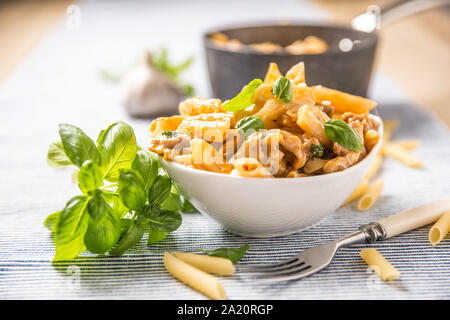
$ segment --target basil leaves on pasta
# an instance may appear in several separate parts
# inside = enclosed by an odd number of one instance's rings
[[[251,134],[260,130],[264,129],[264,123],[260,118],[252,116],[248,116],[250,117],[245,117],[238,121],[235,127],[236,130],[240,132],[245,136],[249,136]]]
[[[275,83],[274,84],[271,91],[274,97],[279,99],[286,103],[290,103],[292,100],[293,95],[292,92],[292,85],[290,80],[284,77],[279,77]]]
[[[327,136],[331,141],[335,142],[344,147],[350,150],[357,151],[362,150],[364,146],[359,136],[354,129],[345,122],[339,119],[330,119],[324,123],[324,129]]]
[[[252,99],[253,94],[256,90],[264,82],[260,79],[254,79],[246,86],[242,90],[237,96],[228,101],[221,106],[224,111],[237,111],[245,109],[253,104]]]

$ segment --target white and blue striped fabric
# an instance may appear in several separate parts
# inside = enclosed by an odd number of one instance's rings
[[[382,117],[401,119],[401,124],[392,139],[420,138],[424,143],[413,153],[426,164],[422,170],[408,168],[391,159],[385,161],[378,176],[385,181],[385,188],[379,201],[367,212],[358,212],[353,204],[338,210],[312,229],[289,236],[269,239],[249,239],[229,234],[218,225],[200,214],[185,214],[182,226],[162,242],[148,247],[145,240],[121,257],[97,257],[85,254],[69,263],[51,264],[54,248],[50,233],[41,224],[47,215],[62,208],[67,200],[78,192],[76,186],[71,184],[70,172],[52,170],[45,165],[45,158],[48,144],[57,138],[57,123],[68,122],[79,126],[94,138],[100,129],[117,120],[123,119],[134,127],[141,145],[146,146],[146,131],[149,121],[129,119],[119,106],[116,87],[98,79],[99,70],[133,57],[141,47],[166,44],[176,58],[195,53],[197,61],[191,73],[199,92],[207,95],[206,75],[201,49],[199,31],[218,23],[231,22],[228,17],[254,9],[254,20],[263,18],[273,9],[268,4],[250,8],[250,4],[232,3],[228,6],[216,4],[217,16],[205,18],[195,26],[188,23],[195,12],[213,2],[195,1],[182,12],[174,10],[169,18],[176,25],[168,27],[163,35],[156,33],[154,24],[168,18],[157,14],[176,7],[177,2],[142,4],[118,2],[81,2],[81,29],[76,31],[66,29],[64,20],[52,31],[12,77],[0,89],[0,142],[1,146],[0,169],[0,299],[202,299],[206,298],[175,280],[165,271],[162,260],[163,252],[173,250],[197,252],[199,248],[237,247],[247,242],[252,248],[239,264],[274,262],[281,260],[303,249],[329,241],[352,231],[361,225],[450,194],[450,135],[447,129],[433,116],[408,102],[395,85],[381,75],[376,76],[372,92],[374,98],[380,102],[379,112]],[[299,281],[270,284],[242,283],[237,275],[221,278],[229,299],[450,299],[450,239],[433,248],[428,241],[428,226],[376,244],[354,246],[341,249],[329,267],[310,277]],[[400,279],[385,284],[371,273],[358,254],[361,248],[376,247],[401,273]],[[275,6],[277,11],[272,13],[276,18],[291,17],[295,12],[295,18],[324,18],[323,14],[306,4],[285,0],[285,6]],[[233,5],[239,5],[242,10],[233,11]],[[180,26],[188,26],[180,33]]]

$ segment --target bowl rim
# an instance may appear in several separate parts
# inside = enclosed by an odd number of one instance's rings
[[[266,178],[246,177],[215,172],[191,168],[175,162],[165,160],[159,155],[157,155],[158,159],[166,165],[175,167],[193,174],[196,175],[221,177],[227,179],[235,179],[241,181],[293,181],[291,183],[295,183],[295,181],[305,181],[327,179],[334,177],[338,178],[356,170],[369,160],[369,158],[374,152],[377,153],[380,148],[383,138],[384,127],[382,118],[373,114],[369,114],[369,117],[375,120],[379,124],[378,133],[380,136],[379,141],[365,157],[365,158],[354,165],[343,170],[331,173],[304,177],[291,178],[285,177],[270,177]]]
[[[251,23],[229,24],[207,30],[203,35],[203,41],[205,48],[218,51],[226,52],[234,54],[251,55],[251,54],[263,56],[290,56],[294,57],[317,56],[333,56],[339,54],[357,52],[372,47],[376,46],[378,39],[378,33],[376,32],[368,33],[354,29],[346,25],[329,23],[318,23],[310,22],[306,23],[299,21],[292,20],[287,23],[282,23],[275,21],[255,22]],[[288,52],[282,51],[270,53],[266,53],[244,47],[242,50],[232,50],[216,45],[210,37],[213,33],[220,32],[225,32],[233,30],[252,28],[256,29],[263,27],[272,27],[276,28],[281,27],[315,27],[335,29],[354,32],[367,36],[367,41],[360,44],[348,52],[344,52],[335,47],[328,49],[323,53],[303,54],[292,54]]]

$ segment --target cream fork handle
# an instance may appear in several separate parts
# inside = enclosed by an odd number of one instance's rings
[[[384,229],[386,232],[386,239],[406,232],[415,229],[419,228],[432,223],[439,219],[443,212],[450,209],[450,196],[442,199],[408,210],[399,213],[377,221]]]

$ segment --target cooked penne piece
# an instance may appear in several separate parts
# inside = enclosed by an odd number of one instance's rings
[[[306,133],[317,138],[321,144],[329,144],[330,140],[325,133],[324,128],[324,123],[329,119],[327,115],[316,107],[309,105],[305,105],[298,109],[298,118],[297,123],[302,130]]]
[[[245,158],[239,158],[234,160],[233,163],[236,170],[239,175],[247,177],[272,177],[272,176],[266,168],[257,160],[253,158],[249,158],[243,157]]]
[[[363,260],[374,270],[374,272],[378,274],[383,281],[388,281],[397,279],[400,275],[399,271],[382,256],[375,248],[371,248],[361,250],[360,255]]]
[[[362,211],[367,210],[375,203],[380,196],[383,189],[384,185],[383,181],[380,179],[369,185],[367,190],[361,197],[358,202],[357,209]]]
[[[441,242],[446,236],[450,231],[450,210],[445,212],[444,212],[437,222],[432,226],[429,232],[429,237],[430,243],[434,246]]]
[[[387,143],[381,147],[381,151],[383,155],[388,156],[397,160],[408,166],[412,167],[413,168],[421,168],[424,166],[423,165],[422,161],[415,157],[411,154],[404,148],[398,145],[393,144],[389,143]]]
[[[166,269],[172,276],[196,290],[215,300],[223,300],[227,298],[223,287],[217,278],[194,267],[179,259],[173,255],[167,252],[164,252],[164,264]]]
[[[225,258],[203,255],[195,254],[191,253],[177,252],[175,251],[171,253],[177,258],[201,270],[209,273],[213,273],[219,275],[231,275],[235,272],[235,268],[231,260]]]
[[[181,115],[185,115],[192,116],[201,114],[206,113],[217,113],[222,112],[221,105],[222,103],[220,99],[206,99],[199,96],[195,96],[184,101],[179,104],[179,111]]]
[[[364,134],[364,143],[366,148],[369,153],[372,149],[378,142],[380,138],[380,136],[376,130],[370,129]]]
[[[353,113],[368,113],[371,109],[375,108],[377,104],[373,101],[362,97],[346,93],[336,90],[328,88],[321,86],[315,86],[316,96],[316,102],[320,102],[325,100],[331,102],[335,109],[335,113],[355,112]]]
[[[382,156],[377,154],[373,162],[369,168],[365,176],[366,180],[370,180],[375,176],[379,169],[383,161],[383,157]]]
[[[182,116],[173,116],[171,117],[161,117],[156,119],[152,122],[150,127],[149,129],[149,133],[151,137],[155,137],[162,134],[163,132],[176,130],[183,120],[185,118]]]
[[[264,83],[267,84],[273,84],[278,78],[282,76],[281,72],[280,72],[277,64],[273,62],[272,61],[269,65],[269,67],[264,79]]]
[[[290,79],[292,80],[292,84],[297,85],[300,83],[305,83],[305,67],[304,62],[299,62],[299,63],[291,67],[291,68],[286,74],[286,78]]]
[[[345,205],[360,197],[367,192],[369,183],[367,178],[363,178],[355,189],[354,189],[352,193],[342,205]]]

